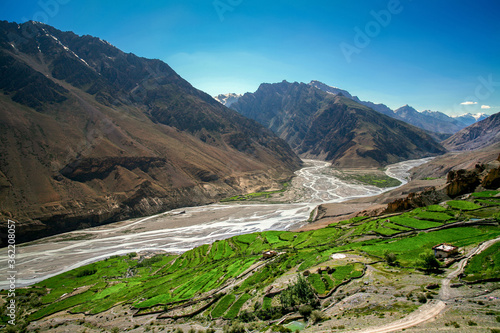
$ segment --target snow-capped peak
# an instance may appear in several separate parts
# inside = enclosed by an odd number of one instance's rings
[[[315,85],[322,85],[326,86],[330,88],[337,89],[341,90],[341,88],[334,86],[327,85],[317,80],[312,80],[309,84],[314,86]]]
[[[456,118],[460,118],[471,117],[475,119],[477,121],[481,119],[483,119],[488,116],[484,113],[477,113],[473,114],[469,113],[464,113],[466,114],[458,115],[453,115],[450,117]]]
[[[233,103],[237,102],[240,97],[243,96],[240,94],[232,93],[229,93],[225,94],[219,94],[219,95],[214,97],[214,99],[218,101],[220,103],[226,106],[226,107],[230,107]]]

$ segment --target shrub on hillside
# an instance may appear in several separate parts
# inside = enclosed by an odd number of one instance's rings
[[[439,269],[441,265],[432,252],[424,252],[426,253],[421,253],[419,257],[420,257],[419,264],[424,270],[428,272],[433,271]]]
[[[393,266],[397,264],[397,257],[395,253],[391,252],[385,252],[384,257],[387,262],[390,266]]]
[[[317,301],[316,296],[311,285],[310,284],[307,279],[300,275],[297,275],[297,279],[295,283],[291,285],[285,290],[280,294],[280,299],[282,307],[293,307],[297,305],[305,304],[314,305]]]

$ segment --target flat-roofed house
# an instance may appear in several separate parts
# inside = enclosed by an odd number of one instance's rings
[[[438,258],[447,258],[454,255],[458,254],[458,247],[455,246],[450,244],[444,243],[440,243],[442,244],[437,245],[432,248],[434,252],[435,257]]]
[[[272,250],[270,250],[263,252],[263,254],[262,259],[266,259],[271,258],[277,255],[278,253],[276,251]]]

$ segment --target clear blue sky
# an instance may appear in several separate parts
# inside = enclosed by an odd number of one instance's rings
[[[162,0],[92,0],[88,1],[70,0],[0,0],[0,19],[18,22],[37,20],[65,31],[71,30],[80,35],[90,34],[106,40],[126,52],[131,52],[144,57],[162,59],[196,87],[212,95],[229,92],[243,93],[255,91],[262,82],[274,83],[282,80],[304,82],[316,80],[345,89],[365,100],[386,104],[393,109],[408,104],[419,110],[431,109],[453,114],[484,112],[491,114],[500,111],[500,2],[493,0],[464,1],[460,0],[350,0],[287,0],[184,0],[180,1]]]

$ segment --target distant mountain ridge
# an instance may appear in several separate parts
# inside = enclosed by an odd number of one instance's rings
[[[484,119],[488,116],[483,113],[473,115],[467,114],[451,117],[441,112],[428,110],[420,112],[410,106],[406,105],[393,111],[384,104],[378,104],[368,101],[362,101],[356,96],[352,96],[348,91],[338,88],[329,86],[318,81],[312,81],[308,84],[328,93],[336,95],[340,94],[372,109],[396,119],[402,120],[412,125],[433,133],[452,134],[480,120]],[[434,137],[439,138],[439,136]]]
[[[467,113],[457,116],[451,116],[451,117],[456,119],[461,122],[465,125],[469,126],[476,122],[486,119],[489,115],[482,113],[470,114],[472,113]]]
[[[261,125],[223,106],[208,95],[194,88],[161,60],[152,60],[125,53],[98,38],[60,31],[50,26],[34,22],[19,24],[0,21],[0,216],[13,218],[20,222],[18,241],[50,234],[137,216],[149,215],[173,208],[208,203],[228,196],[279,187],[280,183],[290,178],[302,163],[286,143]]]
[[[383,104],[378,104],[368,101],[362,101],[356,96],[352,96],[348,91],[338,88],[329,86],[321,82],[313,80],[308,84],[314,87],[329,93],[336,95],[340,94],[372,109],[381,113],[395,118],[394,113],[390,108]]]
[[[448,150],[453,151],[474,150],[486,147],[494,144],[500,142],[500,113],[495,114],[490,116],[461,130],[443,142],[443,144]]]
[[[255,120],[267,127],[289,143],[292,148],[302,157],[323,159],[341,167],[358,167],[381,166],[400,161],[444,153],[444,149],[422,130],[377,112],[346,97],[325,92],[311,85],[284,81],[276,84],[261,84],[256,92],[243,95],[232,107],[243,115]]]
[[[452,134],[458,131],[465,126],[457,120],[450,117],[443,113],[435,111],[426,111],[420,112],[408,105],[406,105],[395,110],[394,113],[397,118],[413,125],[431,132]]]

